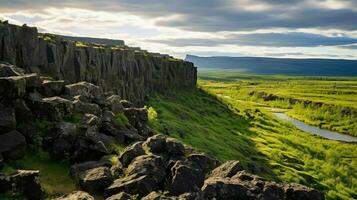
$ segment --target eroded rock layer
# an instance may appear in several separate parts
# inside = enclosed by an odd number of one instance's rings
[[[124,46],[87,45],[73,41],[65,40],[59,37],[48,35],[39,34],[36,28],[24,26],[18,26],[6,24],[1,24],[0,29],[0,60],[8,62],[24,69],[28,72],[49,76],[55,79],[61,79],[69,83],[85,81],[101,86],[105,91],[114,91],[122,97],[129,100],[138,102],[142,101],[147,94],[159,91],[164,91],[170,89],[195,86],[196,82],[196,69],[192,63],[181,60],[175,59],[167,55],[156,54],[135,48]]]

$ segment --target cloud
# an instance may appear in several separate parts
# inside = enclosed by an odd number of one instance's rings
[[[347,30],[357,30],[357,12],[356,8],[357,4],[354,0],[294,0],[221,0],[179,0],[123,0],[119,1],[115,0],[102,1],[86,0],[75,0],[49,1],[40,0],[24,1],[16,0],[7,2],[1,3],[2,10],[18,8],[31,9],[38,9],[47,6],[58,6],[82,8],[102,11],[130,13],[141,16],[148,16],[157,19],[156,24],[160,26],[174,27],[186,30],[201,31],[231,31],[276,28],[316,28],[316,27],[328,29],[333,28]],[[172,15],[177,15],[182,16],[179,18],[165,18]]]
[[[231,34],[223,38],[202,39],[198,38],[176,38],[162,40],[154,39],[148,40],[149,42],[164,43],[171,46],[212,46],[229,45],[227,44],[235,45],[258,46],[281,47],[306,47],[327,46],[331,46],[352,44],[357,43],[357,38],[345,37],[334,37],[321,35],[317,34],[298,32],[288,32],[286,33],[262,33],[240,34]]]
[[[106,38],[123,39],[128,45],[140,46],[151,51],[174,54],[183,57],[187,53],[202,55],[229,55],[315,57],[319,56],[352,57],[357,58],[357,51],[354,44],[357,38],[357,0],[179,0],[108,0],[104,1],[90,0],[64,0],[58,1],[36,0],[18,0],[6,1],[0,0],[0,16],[18,24],[25,23],[29,25],[36,26],[42,31],[63,34]]]

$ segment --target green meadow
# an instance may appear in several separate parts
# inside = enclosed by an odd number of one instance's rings
[[[271,76],[234,75],[216,74],[208,76],[200,76],[199,85],[197,89],[181,91],[174,91],[167,95],[160,95],[152,96],[148,101],[150,125],[157,131],[174,137],[187,144],[218,157],[221,161],[235,159],[240,160],[248,170],[258,174],[267,179],[279,182],[294,182],[317,188],[325,193],[328,199],[357,199],[357,151],[356,144],[352,144],[329,140],[303,132],[287,122],[280,120],[269,112],[270,108],[280,108],[291,115],[298,112],[297,106],[289,103],[265,101],[254,95],[250,95],[253,90],[272,93],[286,97],[292,96],[296,98],[293,93],[300,94],[299,97],[326,102],[331,102],[335,98],[335,106],[354,108],[352,102],[357,99],[353,89],[357,81],[352,78],[328,78],[320,77],[321,80],[317,80],[312,77],[293,77]],[[335,82],[338,93],[332,94],[323,91],[330,91]],[[353,119],[340,117],[336,121],[342,119],[354,124]],[[306,91],[311,91],[306,95],[302,94]],[[339,90],[343,84],[344,89]],[[316,85],[311,85],[311,81]],[[312,116],[303,116],[308,118]]]

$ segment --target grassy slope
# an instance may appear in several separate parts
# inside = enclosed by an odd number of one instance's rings
[[[267,113],[253,107],[248,103],[225,98],[219,99],[213,95],[201,90],[193,90],[191,91],[180,91],[167,96],[158,95],[152,98],[146,103],[157,112],[156,118],[149,121],[155,130],[168,134],[194,147],[213,154],[222,160],[237,159],[242,161],[247,166],[257,165],[264,169],[259,174],[271,180],[286,182],[296,182],[317,188],[325,192],[329,199],[357,199],[357,158],[357,149],[355,145],[326,140],[303,132]]]

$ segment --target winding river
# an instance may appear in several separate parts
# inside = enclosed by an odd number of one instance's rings
[[[294,119],[290,117],[284,113],[273,112],[274,115],[281,119],[282,119],[291,123],[300,129],[304,131],[312,134],[321,136],[328,139],[341,141],[350,142],[357,142],[357,137],[355,137],[334,132],[318,128],[318,127],[311,126],[304,123],[298,120]]]

